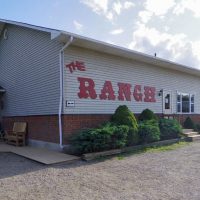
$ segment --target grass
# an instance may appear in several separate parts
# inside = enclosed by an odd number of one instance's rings
[[[180,148],[190,144],[189,142],[180,142],[173,144],[169,145],[161,146],[148,147],[137,150],[133,150],[119,155],[117,157],[118,160],[120,160],[124,159],[124,157],[130,156],[134,154],[139,154],[148,152],[152,153],[157,152],[163,152],[178,149],[176,148]]]

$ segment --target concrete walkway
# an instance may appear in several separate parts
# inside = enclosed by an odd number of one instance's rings
[[[32,147],[28,146],[22,147],[17,147],[9,145],[2,143],[0,143],[0,152],[8,152],[16,154],[27,158],[41,163],[46,164],[46,165],[59,163],[64,162],[71,162],[81,159],[78,157],[74,156],[55,151],[50,150],[43,148]]]

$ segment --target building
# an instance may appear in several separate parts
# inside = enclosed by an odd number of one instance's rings
[[[66,32],[7,20],[0,20],[0,79],[1,115],[3,126],[7,129],[11,128],[14,121],[24,121],[28,122],[28,139],[30,144],[46,146],[53,148],[58,148],[68,143],[68,136],[85,127],[93,127],[109,119],[119,105],[126,104],[136,115],[142,112],[145,108],[149,108],[159,115],[175,117],[182,122],[186,116],[190,116],[196,121],[200,120],[200,71],[195,69],[152,56],[147,55],[123,48],[84,37]]]

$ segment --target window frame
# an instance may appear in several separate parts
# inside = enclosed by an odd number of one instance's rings
[[[181,92],[177,91],[176,98],[176,112],[179,114],[194,114],[195,112],[195,93],[193,93]],[[182,102],[182,95],[184,95],[182,94],[189,95],[189,112],[182,112],[183,107],[181,106],[183,105]],[[180,105],[180,111],[178,111],[178,105]],[[180,99],[178,102],[178,97],[180,94]],[[192,96],[194,97],[193,102],[192,101]],[[191,111],[192,109],[192,104],[193,106],[193,112]]]

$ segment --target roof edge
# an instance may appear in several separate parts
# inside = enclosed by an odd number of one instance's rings
[[[106,53],[123,57],[138,61],[147,63],[165,68],[171,69],[184,72],[187,73],[198,76],[200,77],[200,71],[198,68],[190,67],[189,66],[177,63],[164,59],[139,52],[123,47],[105,42],[90,38],[76,34],[60,30],[33,25],[26,23],[14,21],[10,20],[0,19],[0,22],[11,24],[24,27],[29,28],[40,31],[51,33],[51,39],[59,40],[61,42],[67,42],[69,37],[73,36],[75,39],[72,45],[78,46]]]

